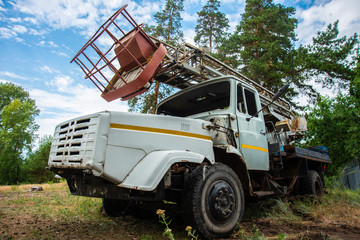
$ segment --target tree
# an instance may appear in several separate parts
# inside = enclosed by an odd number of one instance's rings
[[[360,75],[360,64],[358,61],[357,68],[353,71],[354,77],[350,82],[349,93],[346,95],[340,94],[334,99],[324,98],[320,98],[316,104],[311,110],[311,112],[308,117],[308,127],[309,131],[307,135],[307,144],[312,145],[324,145],[328,147],[332,163],[330,168],[334,173],[348,162],[356,159],[360,159]]]
[[[197,24],[195,28],[196,36],[195,34],[194,40],[197,44],[201,44],[205,46],[209,46],[212,50],[213,45],[219,43],[224,36],[226,31],[229,27],[229,20],[227,19],[225,14],[219,11],[220,4],[220,0],[208,0],[200,12],[197,12],[198,16]]]
[[[322,86],[331,89],[344,90],[349,89],[350,83],[354,78],[354,68],[356,65],[356,59],[351,58],[356,55],[355,48],[358,42],[358,37],[356,33],[351,37],[347,38],[346,36],[339,38],[338,21],[333,24],[329,24],[325,31],[318,32],[317,36],[313,38],[313,43],[303,46],[301,45],[297,50],[294,57],[294,61],[296,66],[295,72],[300,78],[298,81],[298,85],[303,88],[307,88],[307,94],[312,95],[312,99],[316,99],[318,93],[309,84],[309,80],[314,79],[316,83],[322,84]],[[303,86],[300,85],[301,82]]]
[[[165,98],[171,94],[174,91],[173,88],[164,84],[159,84],[161,83],[157,82],[152,86],[148,92],[137,96],[129,100],[128,99],[129,110],[130,112],[151,113],[155,113],[157,104],[157,102]],[[158,93],[156,94],[155,95],[154,91],[157,86],[158,88]],[[154,98],[157,96],[157,99]]]
[[[181,29],[181,13],[184,9],[183,8],[183,0],[166,0],[165,8],[161,11],[156,13],[154,17],[157,23],[157,26],[145,26],[144,30],[150,34],[170,44],[175,45],[179,43],[183,38],[183,33]],[[156,107],[159,101],[168,96],[173,89],[170,87],[160,83],[161,82],[156,81],[154,86],[147,92],[141,95],[131,99],[128,102],[130,112],[155,113]]]
[[[285,7],[280,4],[275,4],[270,0],[246,0],[246,4],[245,11],[235,33],[231,35],[227,41],[219,48],[223,55],[229,55],[232,67],[239,67],[242,72],[247,76],[267,88],[276,92],[284,83],[284,79],[291,76],[291,55],[294,41],[296,40],[294,31],[297,25],[297,19],[290,17],[295,14],[295,9],[291,7]]]
[[[22,87],[9,83],[2,84],[1,82],[0,87],[1,96],[0,97],[0,184],[15,184],[21,180],[21,167],[23,163],[23,152],[31,150],[31,145],[35,137],[35,132],[38,128],[38,126],[35,122],[35,118],[39,113],[34,100],[29,97],[29,93],[25,91]]]
[[[154,15],[157,25],[155,26],[147,26],[146,30],[148,30],[150,34],[163,40],[168,43],[174,45],[178,44],[183,38],[183,33],[181,29],[182,28],[181,23],[182,18],[181,17],[181,12],[184,11],[183,2],[185,0],[167,0],[165,6],[165,7],[162,11],[158,12]]]
[[[32,183],[42,183],[55,180],[54,179],[55,174],[45,169],[48,165],[49,154],[52,142],[52,136],[44,136],[40,141],[38,149],[34,152],[30,153],[29,157],[26,160],[23,167],[23,172],[25,181]]]

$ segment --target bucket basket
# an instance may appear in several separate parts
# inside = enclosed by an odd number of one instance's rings
[[[108,102],[116,99],[127,100],[140,94],[148,90],[156,73],[160,69],[162,60],[166,53],[166,48],[160,43],[153,42],[147,34],[143,30],[143,24],[138,25],[126,10],[127,4],[117,11],[106,21],[80,50],[71,61],[77,63],[85,74],[85,79],[89,79],[101,92],[101,96]]]

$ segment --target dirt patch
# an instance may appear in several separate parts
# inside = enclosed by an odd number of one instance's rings
[[[180,209],[175,205],[168,204],[154,205],[142,205],[130,215],[114,218],[107,217],[102,209],[100,199],[72,196],[67,189],[66,184],[62,183],[57,185],[42,185],[44,192],[27,192],[31,185],[18,187],[0,187],[0,239],[138,239],[142,240],[165,239],[162,235],[164,228],[154,210],[161,208],[166,210],[166,214],[172,221],[170,226],[175,234],[175,239],[186,239],[186,234],[184,230],[186,226],[181,217]],[[341,220],[334,220],[334,217],[322,216],[315,216],[311,214],[305,214],[302,218],[287,222],[268,216],[262,216],[252,219],[248,213],[240,225],[239,229],[230,239],[248,239],[255,236],[264,237],[268,239],[350,239],[360,239],[360,228],[356,221],[347,222],[342,219],[352,219],[343,216]],[[358,216],[359,208],[354,208],[353,211],[347,210],[345,214]]]

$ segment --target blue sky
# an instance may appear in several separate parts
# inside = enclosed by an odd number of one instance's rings
[[[74,55],[105,20],[124,4],[128,4],[127,10],[135,19],[139,23],[144,23],[154,24],[153,14],[160,10],[166,1],[102,0],[0,0],[0,82],[11,82],[21,85],[36,101],[37,105],[41,111],[36,120],[40,127],[38,132],[40,136],[52,134],[54,129],[55,125],[70,118],[103,110],[110,110],[127,111],[127,103],[116,100],[109,103],[100,97],[100,93],[96,87],[83,78],[83,74],[76,64],[70,62]],[[299,20],[299,24],[296,30],[300,44],[310,43],[317,32],[325,29],[327,25],[339,19],[340,36],[350,36],[360,31],[360,0],[275,0],[274,2],[296,7],[296,16]],[[201,0],[184,0],[184,8],[182,25],[186,41],[192,43],[196,24],[197,13],[207,1]],[[221,9],[229,18],[232,31],[240,20],[245,7],[244,0],[221,0]]]

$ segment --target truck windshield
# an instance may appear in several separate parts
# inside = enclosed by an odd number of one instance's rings
[[[193,89],[180,94],[159,105],[157,112],[157,114],[162,114],[183,117],[193,115],[199,113],[216,110],[220,110],[225,109],[229,107],[230,99],[230,81],[222,81]]]

